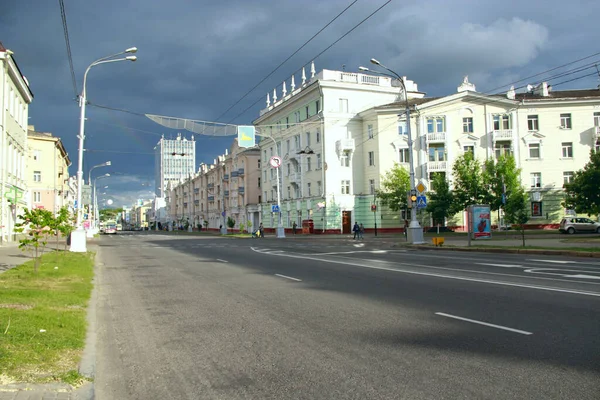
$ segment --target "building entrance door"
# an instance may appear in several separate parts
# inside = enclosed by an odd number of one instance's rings
[[[351,211],[343,211],[342,214],[342,233],[345,234],[350,234],[351,232],[352,225],[352,221],[351,217],[352,213]]]

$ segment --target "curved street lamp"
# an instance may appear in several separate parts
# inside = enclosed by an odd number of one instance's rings
[[[100,58],[89,65],[84,74],[82,93],[79,98],[79,105],[81,110],[80,115],[79,143],[78,156],[77,187],[77,215],[76,230],[72,232],[70,251],[75,252],[87,252],[86,241],[86,234],[82,224],[83,209],[82,204],[83,168],[83,162],[85,121],[86,91],[87,75],[91,68],[100,64],[124,61],[131,61],[133,62],[137,60],[137,56],[128,56],[120,58],[113,58],[125,54],[132,54],[137,52],[137,47],[131,47],[122,52]]]
[[[409,150],[409,163],[410,185],[410,195],[416,194],[415,178],[413,156],[413,142],[411,134],[410,111],[407,89],[403,77],[379,62],[377,59],[371,57],[370,62],[390,72],[394,77],[398,79],[402,87],[404,93],[405,107],[405,112],[407,124],[407,131]],[[411,219],[407,235],[408,240],[413,244],[420,244],[424,243],[423,231],[417,218],[417,209],[414,203],[411,209]],[[387,76],[391,76],[383,72],[373,71],[371,72]],[[359,70],[364,71],[370,71],[367,67],[359,67]]]

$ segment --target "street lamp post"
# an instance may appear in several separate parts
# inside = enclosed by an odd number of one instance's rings
[[[405,112],[407,124],[407,131],[409,150],[409,165],[410,183],[411,195],[416,192],[415,178],[413,156],[413,142],[411,133],[410,112],[407,89],[403,78],[399,74],[383,65],[376,59],[372,58],[370,61],[372,64],[377,65],[393,74],[399,81],[404,92],[405,106]],[[424,243],[423,231],[417,219],[417,209],[413,203],[411,210],[411,219],[408,231],[408,240],[413,244],[420,244]],[[369,69],[364,67],[358,68],[363,71],[369,71]],[[373,71],[373,72],[381,74],[381,72]]]
[[[93,166],[89,171],[88,174],[88,184],[91,188],[92,184],[91,177],[93,169],[100,167],[109,166],[111,165],[111,161],[107,161],[107,162]],[[94,230],[97,226],[95,222],[96,220],[95,216],[96,214],[96,209],[95,207],[96,205],[94,201],[94,197],[92,197],[91,202],[92,209],[90,213],[92,217],[91,220],[93,224],[93,228]],[[88,232],[88,237],[93,237],[94,232],[90,230],[92,232]],[[94,196],[95,194],[95,188],[93,189],[94,191]],[[91,234],[92,236],[89,235]]]
[[[94,218],[94,223],[97,227],[99,224],[99,214],[97,208],[98,207],[97,200],[97,196],[96,181],[103,178],[110,177],[110,173],[107,173],[94,179],[93,186],[93,193],[94,195],[93,200]]]
[[[86,92],[86,87],[87,75],[90,69],[95,66],[100,64],[123,61],[137,61],[137,56],[129,56],[115,59],[114,57],[128,53],[137,53],[137,47],[131,47],[122,52],[101,58],[89,65],[84,74],[82,93],[79,98],[80,112],[79,144],[78,155],[77,188],[77,215],[76,230],[72,232],[70,251],[75,252],[87,252],[86,239],[86,233],[82,224],[82,197],[83,175],[83,162],[85,122]]]

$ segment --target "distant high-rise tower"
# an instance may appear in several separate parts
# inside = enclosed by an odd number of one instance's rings
[[[173,140],[166,139],[162,137],[155,147],[155,193],[157,197],[164,197],[166,188],[169,182],[173,181],[174,185],[178,183],[180,179],[187,177],[195,172],[195,142],[193,134],[190,141],[178,134],[177,138]]]

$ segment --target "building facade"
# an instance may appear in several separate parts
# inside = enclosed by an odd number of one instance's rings
[[[169,139],[161,138],[155,147],[155,195],[161,198],[165,196],[167,185],[171,182],[177,184],[182,179],[187,177],[195,172],[195,142],[193,134],[190,141],[180,134],[178,134],[176,139]]]
[[[28,106],[33,100],[33,94],[30,89],[28,81],[21,72],[13,56],[13,52],[7,49],[0,42],[0,242],[14,241],[14,228],[18,216],[27,205],[27,176],[26,169],[28,149],[27,144]]]
[[[71,161],[60,138],[54,136],[50,133],[36,132],[34,126],[30,125],[28,132],[28,146],[27,183],[28,188],[27,201],[29,208],[43,208],[56,213],[64,206],[72,206],[69,202],[69,168]]]
[[[323,70],[316,75],[313,63],[309,80],[303,69],[301,82],[297,87],[292,76],[289,93],[285,82],[282,87],[279,100],[275,89],[272,99],[267,95],[267,107],[260,112],[260,117],[253,122],[257,130],[262,137],[260,142],[262,174],[261,220],[266,228],[277,227],[279,215],[272,212],[272,207],[277,201],[277,172],[269,164],[270,157],[277,156],[281,158],[279,186],[281,201],[280,207],[283,228],[302,227],[303,221],[311,221],[315,232],[350,232],[356,216],[356,210],[360,202],[369,200],[367,186],[372,172],[367,166],[375,167],[374,154],[366,150],[363,121],[359,114],[375,107],[399,101],[401,94],[399,81],[386,77],[340,71]],[[422,99],[425,94],[418,91],[417,84],[412,81],[405,79],[409,99]],[[396,128],[398,124],[396,119],[387,124]]]
[[[260,154],[258,148],[240,148],[235,138],[231,146],[224,154],[217,157],[211,165],[201,164],[197,173],[181,180],[178,185],[172,186],[167,197],[167,206],[170,228],[207,229],[221,229],[227,227],[227,222],[230,217],[234,222],[233,230],[239,230],[241,225],[245,227],[258,225],[260,220],[259,211],[260,181]]]

